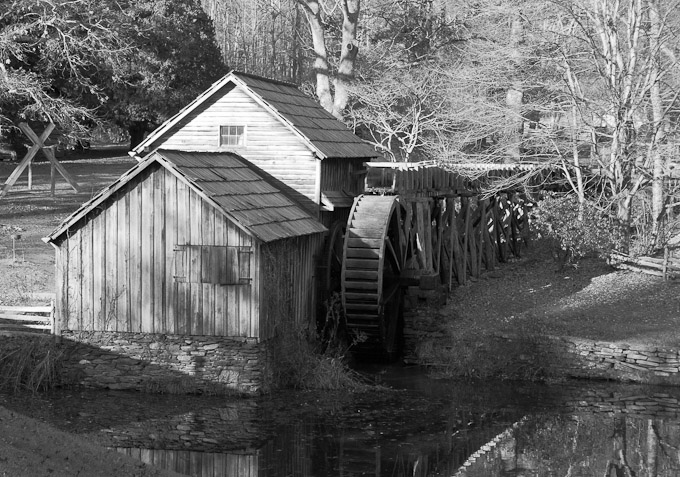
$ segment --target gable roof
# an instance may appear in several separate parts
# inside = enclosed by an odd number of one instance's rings
[[[133,179],[153,163],[158,163],[185,182],[195,191],[246,232],[263,242],[271,242],[277,240],[325,232],[326,228],[281,191],[276,185],[276,181],[247,161],[234,153],[226,152],[191,152],[159,150],[147,157],[82,206],[62,223],[56,230],[42,240],[46,242],[54,242],[81,219]]]
[[[145,148],[154,149],[153,144],[190,114],[215,95],[219,95],[223,88],[230,84],[236,85],[299,137],[322,159],[329,158],[370,158],[378,156],[373,147],[357,136],[341,122],[323,108],[318,102],[301,92],[296,85],[243,73],[232,71],[219,80],[179,112],[164,123],[154,131],[141,143],[133,149],[133,153],[143,155]]]

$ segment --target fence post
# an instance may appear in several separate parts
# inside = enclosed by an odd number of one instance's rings
[[[55,307],[55,303],[54,299],[50,299],[50,309],[51,307],[50,316],[51,334],[55,336],[55,312],[54,314]]]

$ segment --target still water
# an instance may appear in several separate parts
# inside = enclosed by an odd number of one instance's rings
[[[236,400],[212,397],[159,396],[120,392],[63,390],[49,395],[2,397],[0,404],[27,415],[45,419],[53,425],[162,468],[193,476],[276,477],[283,476],[560,476],[680,476],[680,389],[582,382],[557,385],[513,383],[472,383],[430,379],[417,369],[388,369],[373,370],[391,390],[360,394],[291,392],[261,398]]]

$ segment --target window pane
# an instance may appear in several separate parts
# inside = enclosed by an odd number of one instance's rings
[[[227,125],[220,125],[220,145],[231,146],[241,146],[245,145],[245,126]]]

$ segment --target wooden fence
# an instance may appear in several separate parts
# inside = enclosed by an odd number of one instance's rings
[[[30,306],[0,306],[0,335],[43,334],[54,334],[54,301],[50,305]]]
[[[609,264],[616,268],[644,273],[650,275],[662,277],[665,279],[680,277],[680,258],[670,256],[667,248],[663,258],[645,256],[633,257],[618,251],[613,251],[609,257]]]

